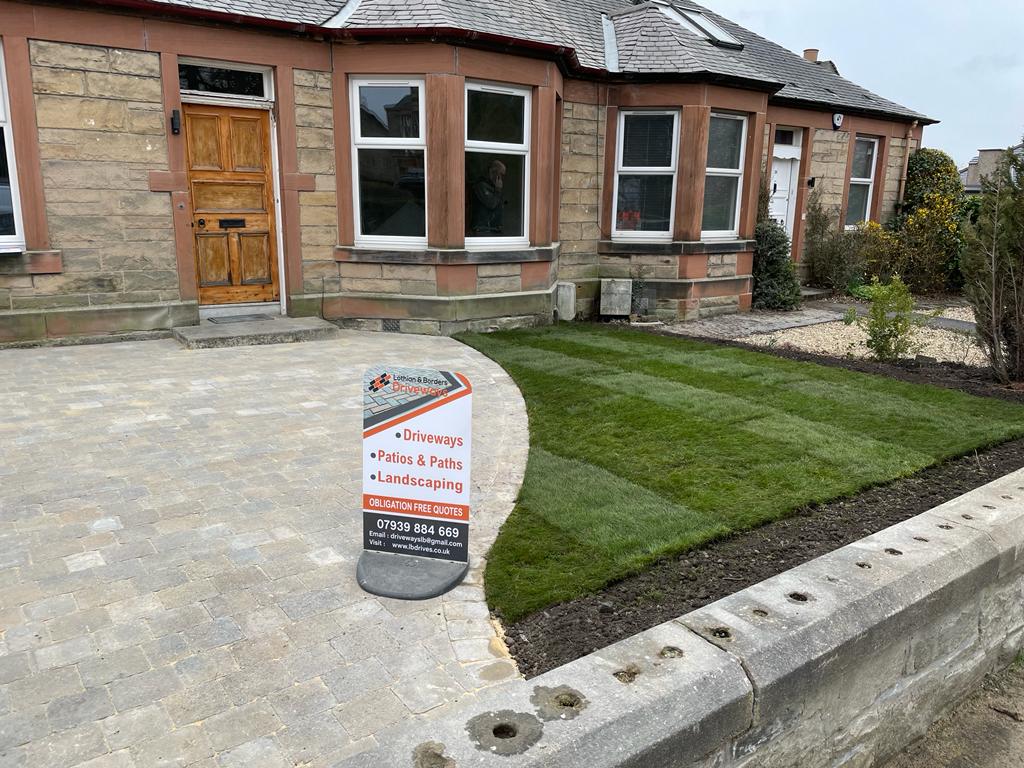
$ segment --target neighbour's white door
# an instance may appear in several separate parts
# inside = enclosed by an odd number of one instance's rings
[[[774,157],[772,165],[769,211],[770,218],[782,225],[791,239],[794,232],[799,166],[799,158],[786,158]]]

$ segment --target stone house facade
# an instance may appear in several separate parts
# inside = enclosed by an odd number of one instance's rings
[[[845,223],[890,217],[901,195],[907,160],[931,120],[842,79],[829,63],[795,55],[688,1],[582,0],[553,16],[548,4],[494,5],[448,0],[425,7],[396,0],[284,0],[260,11],[240,0],[120,0],[43,3],[0,1],[0,343],[164,329],[218,314],[265,312],[319,316],[376,329],[437,334],[552,321],[557,283],[573,283],[578,317],[594,315],[603,277],[640,278],[655,297],[658,314],[682,319],[749,308],[757,197],[762,173],[771,178],[772,214],[789,229],[798,259],[807,194],[815,187]]]

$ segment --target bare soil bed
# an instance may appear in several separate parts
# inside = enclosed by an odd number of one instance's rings
[[[505,627],[507,643],[522,672],[530,678],[641,631],[701,607],[744,588],[925,511],[1024,466],[1024,440],[1017,440],[931,467],[912,476],[829,503],[802,508],[792,516],[659,562],[649,569],[611,585],[600,592],[540,611]],[[961,390],[976,395],[995,397],[1024,403],[1024,391],[1002,387],[988,379],[984,370],[972,366],[896,364],[846,358],[828,358],[792,350],[759,348],[776,355]]]

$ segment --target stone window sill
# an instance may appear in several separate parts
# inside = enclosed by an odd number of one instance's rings
[[[491,264],[537,262],[549,262],[557,258],[559,247],[557,243],[550,246],[534,247],[519,249],[486,250],[446,249],[429,248],[421,250],[393,250],[346,246],[337,246],[335,250],[335,260],[340,262],[361,263],[432,265]]]
[[[58,250],[26,250],[0,253],[0,275],[14,275],[21,276],[28,275],[59,274],[63,272],[62,252]]]
[[[638,242],[603,240],[598,243],[598,252],[602,254],[641,254],[664,255],[731,254],[752,251],[754,247],[754,240],[737,239],[733,240],[723,240],[656,242]]]

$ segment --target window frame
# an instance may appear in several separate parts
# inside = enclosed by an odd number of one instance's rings
[[[428,127],[426,121],[426,78],[422,76],[362,76],[349,79],[352,186],[352,199],[354,234],[354,245],[358,247],[383,248],[402,250],[420,250],[427,247],[429,232],[429,200],[427,136]],[[418,150],[423,152],[424,174],[424,233],[423,237],[367,235],[362,233],[361,204],[359,189],[359,149],[395,149]],[[420,136],[416,138],[400,137],[361,137],[359,89],[364,86],[419,87],[418,103]]]
[[[528,249],[531,243],[530,226],[532,201],[531,179],[532,133],[532,107],[533,87],[501,84],[484,81],[472,81],[467,79],[464,88],[464,118],[463,167],[465,167],[465,155],[470,152],[485,152],[520,156],[524,158],[522,214],[523,235],[514,237],[482,237],[464,236],[465,250]],[[519,144],[473,140],[469,140],[469,91],[476,91],[524,97],[523,132],[523,142]],[[463,170],[464,193],[468,199],[469,192]]]
[[[878,156],[880,148],[880,141],[879,137],[855,135],[854,138],[852,151],[855,156],[856,144],[858,140],[873,143],[872,162],[869,177],[853,177],[853,160],[851,156],[850,167],[850,176],[847,183],[846,202],[846,211],[844,211],[844,230],[851,231],[857,229],[859,223],[871,220],[871,213],[874,194],[875,178],[878,166]],[[864,218],[853,224],[847,223],[850,201],[850,191],[855,184],[861,186],[867,186],[868,192],[866,201]]]
[[[630,109],[619,111],[617,125],[615,171],[612,194],[611,229],[611,240],[616,241],[645,242],[671,242],[674,238],[676,199],[678,195],[679,145],[680,139],[680,110]],[[619,179],[622,174],[631,175],[672,176],[668,231],[651,231],[621,230],[617,229],[618,211]],[[671,166],[659,167],[636,167],[623,165],[625,129],[626,117],[635,115],[673,115]]]
[[[727,230],[701,230],[701,240],[712,240],[735,239],[739,236],[740,221],[742,217],[742,204],[749,121],[747,115],[743,115],[723,112],[711,112],[709,119],[709,143],[710,141],[710,120],[717,118],[737,120],[741,121],[740,151],[737,169],[707,167],[707,159],[705,155],[705,191],[707,177],[729,177],[738,179],[736,194],[735,215],[732,228]],[[703,208],[706,197],[706,190],[702,202],[702,223],[703,221]]]
[[[179,89],[181,100],[190,103],[221,105],[229,102],[242,107],[273,104],[276,99],[272,67],[196,57],[180,56],[177,60],[177,65],[187,65],[258,73],[262,75],[264,93],[262,97],[248,95],[186,89]]]
[[[2,39],[0,39],[0,127],[4,132],[6,153],[11,185],[11,194],[15,231],[14,235],[0,235],[0,253],[19,253],[26,250],[26,240],[19,184],[18,173],[7,77]]]

